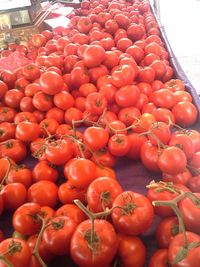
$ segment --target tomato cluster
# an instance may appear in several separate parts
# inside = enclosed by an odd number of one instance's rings
[[[154,213],[161,218],[155,234],[159,249],[148,262],[148,267],[199,267],[200,257],[200,220],[199,200],[200,186],[200,134],[197,130],[184,128],[195,125],[198,118],[198,112],[182,81],[174,78],[167,51],[160,35],[159,27],[151,11],[149,2],[145,0],[116,1],[112,0],[84,0],[71,16],[69,26],[56,28],[52,32],[47,30],[32,36],[27,46],[11,44],[0,54],[5,57],[14,51],[19,51],[34,62],[13,72],[4,70],[0,73],[0,213],[12,211],[13,238],[4,239],[0,234],[0,266],[32,267],[47,266],[56,256],[69,255],[74,263],[82,267],[114,266],[133,267],[143,267],[146,260],[146,248],[140,236],[150,228],[154,220]],[[148,184],[147,196],[131,191],[124,191],[117,180],[114,169],[120,157],[128,157],[133,163],[139,159],[149,171],[158,172],[162,177],[162,182]],[[22,164],[29,156],[35,157],[36,161],[32,169]]]

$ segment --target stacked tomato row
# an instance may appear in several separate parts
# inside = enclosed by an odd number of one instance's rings
[[[156,231],[156,239],[160,249],[152,256],[148,267],[163,266],[184,266],[199,267],[199,246],[193,245],[184,257],[176,265],[172,265],[183,242],[183,235],[179,232],[177,219],[172,209],[168,207],[153,207],[151,201],[173,200],[184,192],[195,192],[198,198],[200,191],[200,132],[182,128],[192,126],[197,120],[198,113],[191,96],[186,90],[183,81],[173,78],[173,70],[169,65],[168,54],[160,37],[160,31],[152,13],[148,1],[124,1],[95,0],[82,2],[80,7],[72,16],[68,27],[57,27],[53,32],[47,31],[33,35],[27,46],[11,44],[1,54],[7,56],[14,51],[19,51],[34,62],[13,72],[3,70],[0,74],[0,176],[0,212],[14,211],[13,218],[14,238],[6,239],[0,243],[0,265],[4,266],[5,258],[14,266],[38,267],[49,263],[56,256],[69,254],[73,261],[79,266],[110,266],[139,267],[144,266],[146,257],[146,248],[138,236],[148,230],[156,214],[163,218]],[[147,196],[130,191],[124,192],[117,180],[113,168],[117,163],[117,158],[126,156],[134,161],[140,159],[144,166],[151,171],[162,173],[163,182],[150,184]],[[199,203],[193,202],[188,198],[184,198],[178,205],[185,224],[189,244],[200,241]],[[33,169],[21,164],[30,154],[37,159]],[[38,244],[43,264],[36,257]],[[91,221],[86,215],[95,217],[93,233]],[[74,203],[75,198],[87,206],[88,210],[78,202]],[[172,133],[174,126],[179,128]]]

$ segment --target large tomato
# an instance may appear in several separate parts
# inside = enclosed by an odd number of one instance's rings
[[[90,68],[99,66],[104,60],[106,56],[104,48],[98,45],[89,45],[85,50],[83,55],[83,59],[86,66]]]
[[[114,208],[111,214],[112,216],[113,223],[118,232],[129,235],[137,235],[143,233],[151,226],[153,219],[154,215],[153,206],[152,206],[150,201],[143,195],[131,191],[127,191],[118,195],[115,199],[113,203],[113,208]]]
[[[115,67],[117,68],[113,70],[112,75],[112,84],[117,87],[121,87],[127,85],[131,85],[133,82],[135,78],[136,74],[135,70],[129,65],[121,65],[123,66]]]
[[[108,131],[103,128],[97,127],[91,126],[93,127],[88,127],[84,132],[83,136],[84,140],[84,143],[91,149],[95,151],[97,151],[100,149],[104,148],[108,142],[109,138],[109,134]],[[98,140],[97,140],[96,136],[97,137],[98,135]]]
[[[109,266],[115,255],[117,251],[118,243],[117,236],[113,227],[110,223],[105,220],[98,220],[98,219],[94,221],[94,239],[91,243],[91,221],[87,220],[78,225],[73,235],[71,240],[70,251],[71,256],[75,263],[81,266],[94,267]]]
[[[8,157],[15,161],[16,163],[22,160],[26,157],[27,152],[25,144],[22,141],[14,139],[10,139],[0,144],[0,157]]]
[[[127,107],[134,106],[137,102],[140,95],[140,91],[138,87],[134,85],[128,85],[121,87],[115,94],[115,100],[117,104],[121,107]]]

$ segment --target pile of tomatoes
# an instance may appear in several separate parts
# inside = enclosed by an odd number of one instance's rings
[[[173,78],[173,70],[169,63],[168,53],[160,36],[160,32],[147,0],[84,0],[71,16],[70,23],[67,27],[59,26],[51,32],[47,30],[32,36],[27,46],[12,44],[8,44],[8,49],[1,52],[1,56],[5,57],[17,50],[33,62],[13,72],[2,70],[0,74],[0,213],[12,212],[13,237],[3,239],[3,231],[0,236],[0,266],[19,267],[45,267],[57,257],[67,255],[68,260],[65,266],[96,267],[102,266],[141,267],[147,263],[147,267],[199,267],[200,255],[200,134],[196,129],[187,129],[198,122],[198,110],[192,102],[192,96],[187,92],[184,84],[181,80]],[[147,170],[160,174],[161,182],[152,181],[148,187],[147,196],[131,191],[124,191],[117,179],[114,167],[127,156],[133,163],[140,160]],[[139,236],[151,228],[156,216],[161,217],[155,233],[158,250],[147,260],[147,249]],[[24,165],[28,157],[34,164],[33,168]]]

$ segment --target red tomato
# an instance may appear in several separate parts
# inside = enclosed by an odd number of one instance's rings
[[[127,135],[119,134],[114,134],[110,139],[108,143],[108,149],[111,154],[115,156],[122,157],[120,156],[125,156],[129,151],[131,146]]]
[[[61,91],[64,85],[64,82],[61,76],[55,72],[51,71],[49,71],[44,73],[43,73],[40,78],[40,83],[42,87],[42,91],[46,94],[53,95],[55,95]]]
[[[170,90],[166,89],[159,89],[161,90],[154,91],[149,97],[150,102],[152,102],[158,107],[170,109],[174,107],[175,103],[174,95]]]
[[[84,62],[87,67],[92,68],[90,67],[95,67],[99,65],[104,61],[105,57],[105,52],[104,48],[98,45],[91,45],[87,47],[84,52],[83,57]]]
[[[181,212],[183,219],[184,224],[187,230],[193,232],[197,234],[200,234],[199,223],[200,225],[200,210],[198,206],[200,202],[200,194],[198,193],[194,194],[197,198],[194,203],[190,198],[186,197],[179,202],[179,208]]]
[[[32,183],[32,174],[30,169],[29,169],[24,165],[13,165],[10,171],[9,172],[6,182],[7,184],[18,183],[22,184],[27,188],[29,188]]]
[[[82,120],[83,116],[83,114],[79,109],[72,107],[67,110],[66,111],[64,117],[66,123],[70,125],[74,124],[73,123],[73,121],[78,121]],[[77,123],[76,125],[78,125]]]
[[[6,94],[8,90],[8,85],[7,87],[6,83],[1,80],[0,81],[0,100],[3,100],[5,95]]]
[[[82,85],[83,84],[88,83],[90,82],[90,78],[88,73],[88,69],[85,68],[87,67],[80,67],[76,66],[78,67],[74,67],[70,74],[71,83],[73,86],[78,87]]]
[[[152,67],[148,66],[140,69],[139,68],[138,75],[137,77],[140,82],[152,83],[155,79],[155,71]]]
[[[8,87],[10,89],[14,88],[14,83],[15,85],[16,78],[15,74],[8,70],[2,70],[0,73],[0,80],[4,82]]]
[[[144,57],[144,52],[142,48],[138,46],[134,45],[130,46],[129,46],[126,51],[126,53],[132,56],[135,61],[139,64],[143,59]]]
[[[112,73],[112,84],[117,87],[123,87],[121,86],[131,85],[133,82],[135,78],[136,74],[135,70],[129,65],[121,65],[123,66],[116,67],[116,68]]]
[[[40,111],[46,111],[50,110],[53,106],[53,100],[52,96],[46,94],[40,91],[36,93],[33,97],[33,106]]]
[[[169,266],[168,257],[168,250],[166,249],[160,249],[156,251],[151,257],[149,261],[149,263],[148,267],[167,267]]]
[[[119,240],[118,255],[120,258],[121,265],[125,267],[140,267],[144,266],[146,255],[146,249],[143,243],[140,238],[134,236],[130,236],[119,234]]]
[[[44,160],[43,160],[39,162],[33,167],[32,173],[33,181],[36,182],[43,180],[47,180],[49,181],[56,182],[56,181],[58,177],[58,172],[55,168],[54,166],[53,166],[48,162]]]
[[[10,139],[2,143],[0,143],[0,157],[8,157],[16,162],[16,163],[22,160],[26,157],[26,153],[27,153],[26,147],[22,141],[14,139]]]
[[[170,182],[186,185],[189,183],[192,178],[192,175],[188,169],[186,168],[184,171],[175,175],[168,174],[164,173],[163,174],[162,180],[166,182]]]
[[[158,147],[153,145],[150,141],[148,141],[143,143],[140,149],[140,157],[143,164],[148,170],[156,172],[159,172],[160,170],[158,166],[159,152]]]
[[[83,136],[84,140],[84,143],[91,149],[95,151],[97,151],[105,147],[108,142],[109,138],[109,134],[107,130],[106,130],[102,128],[98,127],[91,126],[93,127],[88,127],[84,132]],[[97,140],[96,136],[97,137],[98,135],[98,140]]]
[[[122,194],[122,189],[118,182],[115,180],[111,178],[107,177],[100,177],[93,181],[89,186],[87,190],[87,194],[86,195],[89,209],[93,212],[97,213],[103,211],[107,208],[111,208],[114,200],[121,192]]]
[[[69,252],[71,238],[75,230],[77,225],[75,221],[64,216],[60,216],[53,219],[50,224],[45,230],[43,235],[43,239],[46,245],[46,246],[50,252],[56,255],[61,255],[68,254]]]
[[[39,137],[40,129],[39,125],[38,124],[33,122],[29,122],[23,121],[18,124],[16,128],[16,138],[24,142],[30,142],[38,138]]]
[[[116,207],[112,212],[111,214],[113,223],[118,232],[129,235],[137,235],[143,233],[149,228],[152,223],[154,215],[153,207],[152,206],[150,201],[143,195],[131,191],[127,191],[118,195],[115,199],[113,203],[113,207]]]
[[[200,193],[200,175],[197,175],[193,177],[189,180],[188,186],[191,190],[193,192]]]
[[[3,122],[1,123],[0,124],[0,142],[1,142],[5,141],[9,139],[13,139],[15,136],[16,126],[13,124],[9,122]]]
[[[142,146],[147,140],[146,136],[140,135],[137,133],[132,133],[128,135],[128,139],[130,146],[129,150],[127,154],[127,157],[133,159],[137,160],[138,159],[140,158],[140,151]]]
[[[28,190],[27,195],[27,200],[30,202],[36,203],[42,206],[48,206],[54,208],[56,205],[58,201],[58,188],[54,183],[50,181],[43,180],[33,184]],[[44,189],[45,187],[45,191]]]
[[[138,87],[134,85],[127,85],[122,87],[116,92],[115,96],[115,100],[117,104],[121,107],[125,107],[134,106],[137,102],[140,95],[140,92]]]
[[[72,237],[70,247],[70,253],[72,258],[74,262],[80,266],[94,267],[109,266],[115,255],[116,254],[118,245],[117,236],[113,227],[110,223],[105,220],[98,220],[98,219],[94,221],[94,226],[95,238],[91,244],[91,221],[87,220],[78,225]],[[87,233],[86,237],[84,239],[84,233]],[[93,251],[95,247],[95,252]]]
[[[6,239],[0,243],[0,253],[2,254],[6,254],[6,258],[9,262],[11,264],[14,266],[18,267],[25,266],[29,266],[31,259],[31,252],[28,245],[26,241],[16,238],[8,238]],[[0,264],[2,267],[7,266],[3,260],[0,260]],[[9,249],[10,253],[7,253]]]
[[[177,254],[183,246],[184,242],[183,233],[180,233],[174,237],[170,243],[168,251],[168,255],[169,263],[173,265],[175,266],[173,267],[183,267],[188,266],[197,267],[199,266],[200,258],[200,248],[199,246],[194,248],[188,249],[188,254],[183,258],[185,259],[180,260],[178,263],[174,264],[174,261],[177,255]],[[186,234],[188,245],[192,244],[196,242],[200,242],[200,236],[191,232],[186,232]]]
[[[56,217],[59,216],[64,216],[71,220],[73,220],[77,225],[79,224],[86,219],[86,217],[84,213],[74,204],[66,204],[62,206],[56,211]]]
[[[97,115],[101,115],[106,107],[107,107],[107,101],[105,97],[99,93],[92,93],[88,95],[86,99],[86,110],[92,114]]]
[[[175,217],[169,217],[165,218],[161,221],[157,227],[156,232],[156,240],[158,244],[159,248],[168,248],[171,241],[179,232],[179,228],[178,221],[177,217],[173,216]]]
[[[163,144],[168,144],[170,140],[171,136],[171,134],[169,126],[165,123],[161,122],[159,122],[152,124],[149,128],[150,134],[148,136],[149,139],[153,145],[157,145],[157,146],[161,145],[158,143],[161,142]]]
[[[20,104],[21,99],[24,97],[24,93],[17,89],[12,89],[8,91],[7,91],[4,97],[5,104],[9,107],[14,108],[18,108]]]
[[[24,67],[23,66],[23,71],[22,71],[25,78],[30,81],[33,81],[39,78],[40,76],[40,70],[38,66],[32,63],[33,64],[29,64]]]
[[[85,83],[81,85],[78,90],[79,90],[81,96],[86,97],[90,94],[94,92],[97,92],[97,89],[95,85],[91,83]]]

